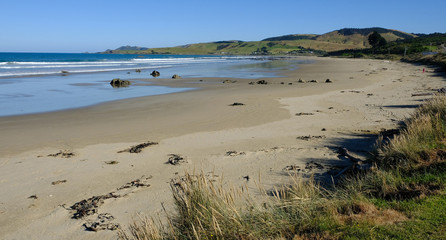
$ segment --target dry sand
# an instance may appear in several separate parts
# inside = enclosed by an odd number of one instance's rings
[[[289,180],[285,167],[296,166],[304,169],[307,162],[321,163],[324,169],[317,169],[316,174],[328,171],[329,167],[344,163],[337,156],[335,147],[345,147],[359,156],[365,156],[374,143],[378,130],[395,128],[398,122],[408,116],[427,96],[412,97],[412,93],[426,93],[443,86],[443,77],[435,75],[431,68],[424,74],[421,66],[378,60],[365,60],[314,58],[315,63],[302,65],[282,78],[265,79],[269,85],[247,84],[258,80],[236,79],[235,83],[222,84],[223,79],[163,79],[157,80],[158,84],[203,88],[187,92],[123,100],[80,109],[33,115],[0,118],[0,239],[116,239],[116,231],[107,230],[96,232],[86,231],[83,224],[97,219],[99,213],[108,213],[115,217],[113,221],[125,228],[131,220],[141,214],[155,215],[161,212],[161,202],[169,208],[172,202],[169,186],[169,180],[188,171],[202,171],[210,176],[223,176],[224,182],[230,185],[243,186],[255,194],[259,180],[267,190]],[[98,213],[82,219],[72,219],[74,212],[68,208],[76,202],[111,192],[121,197],[107,199],[98,209]],[[137,153],[117,152],[147,141],[158,142]],[[167,164],[170,154],[178,154],[187,161],[175,166]],[[117,189],[137,179],[148,186]],[[50,156],[62,151],[74,153],[74,156]],[[243,106],[228,106],[239,101]],[[298,84],[299,77],[307,82]],[[316,136],[310,139],[301,139],[307,136]],[[334,82],[325,83],[327,77]],[[308,83],[313,79],[319,82]]]

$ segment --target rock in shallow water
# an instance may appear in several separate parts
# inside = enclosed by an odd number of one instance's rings
[[[110,86],[111,85],[115,88],[124,87],[128,87],[131,83],[130,81],[126,80],[122,80],[118,78],[114,79],[110,82]]]

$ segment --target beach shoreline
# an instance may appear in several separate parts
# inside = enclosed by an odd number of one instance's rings
[[[161,212],[161,201],[168,205],[172,202],[168,184],[171,178],[183,174],[184,170],[204,172],[213,176],[225,176],[225,184],[244,185],[253,191],[257,188],[254,179],[262,175],[262,183],[268,188],[285,182],[287,178],[286,166],[298,166],[305,169],[305,163],[316,162],[324,166],[321,172],[341,162],[331,147],[348,147],[354,154],[366,155],[380,130],[393,128],[427,97],[412,97],[412,93],[432,92],[433,89],[442,87],[443,78],[428,72],[422,74],[422,67],[404,63],[375,60],[312,58],[315,63],[299,65],[299,69],[284,73],[285,77],[252,79],[210,78],[162,79],[149,79],[150,84],[177,87],[191,87],[200,82],[200,89],[183,92],[121,100],[82,108],[55,112],[0,118],[0,181],[2,185],[0,203],[0,238],[5,239],[57,239],[62,237],[66,239],[113,238],[115,231],[87,232],[82,225],[88,220],[94,220],[96,214],[80,220],[71,218],[73,211],[66,210],[75,203],[91,197],[109,193],[136,179],[144,179],[151,185],[146,188],[131,188],[121,197],[105,201],[97,213],[110,213],[121,226],[125,227],[136,214],[153,214]],[[145,142],[157,142],[136,154],[118,152]],[[171,153],[180,156],[185,160],[179,165],[166,164]],[[64,159],[60,151],[74,155]],[[269,84],[256,84],[263,79]]]

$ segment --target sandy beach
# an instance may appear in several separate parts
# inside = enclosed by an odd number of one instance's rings
[[[288,182],[288,170],[299,168],[308,173],[312,167],[317,175],[327,172],[331,166],[342,165],[335,147],[344,147],[358,156],[366,156],[376,140],[377,133],[383,129],[393,129],[429,96],[411,96],[415,94],[432,93],[434,89],[444,88],[444,77],[436,74],[433,69],[404,63],[380,60],[311,58],[315,63],[299,65],[299,69],[283,73],[286,77],[257,79],[202,78],[198,79],[157,79],[155,83],[166,86],[198,88],[185,92],[115,101],[84,108],[47,113],[0,118],[0,239],[116,239],[116,231],[106,230],[95,232],[86,230],[84,224],[97,221],[99,214],[107,213],[114,217],[109,221],[124,228],[138,216],[162,214],[162,202],[168,209],[172,202],[169,184],[171,179],[186,172],[202,172],[212,177],[223,177],[224,184],[244,187],[256,195],[259,181],[266,189]],[[104,200],[95,213],[80,219],[73,218],[75,211],[69,208],[82,200],[111,193],[113,197]],[[139,153],[125,152],[129,148],[145,142],[157,143],[142,149]],[[166,163],[173,154],[183,158],[177,165]],[[260,80],[265,80],[269,84],[256,84]]]

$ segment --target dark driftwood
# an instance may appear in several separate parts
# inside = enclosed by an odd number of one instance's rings
[[[334,176],[334,178],[336,178],[340,176],[349,170],[363,170],[367,171],[371,169],[372,167],[373,166],[369,163],[366,163],[365,161],[350,154],[348,150],[345,148],[339,148],[338,153],[340,158],[341,157],[345,157],[351,161],[351,164],[347,166]]]
[[[429,96],[434,94],[432,93],[416,93],[418,94],[414,94],[410,95],[413,97],[418,96]]]

